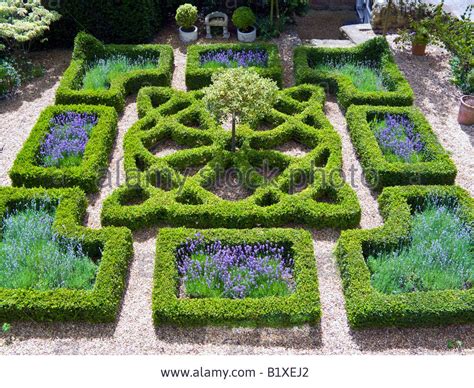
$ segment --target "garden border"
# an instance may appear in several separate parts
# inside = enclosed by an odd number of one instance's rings
[[[296,84],[319,84],[329,89],[330,93],[336,93],[339,104],[346,110],[351,104],[364,105],[376,105],[409,106],[413,104],[414,96],[413,91],[396,64],[387,41],[382,37],[377,37],[355,47],[347,48],[336,48],[301,46],[294,48],[294,69]],[[369,60],[380,64],[383,76],[392,83],[393,91],[363,92],[358,90],[347,77],[313,69],[308,62],[325,60],[332,57],[343,57],[348,55],[362,61]]]
[[[239,152],[235,155],[225,149],[230,140],[230,133],[216,125],[201,105],[198,91],[188,93],[164,88],[145,88],[140,92],[138,100],[141,115],[149,108],[151,112],[129,129],[124,139],[124,163],[127,181],[125,185],[117,189],[105,200],[101,215],[103,225],[125,226],[133,230],[160,224],[207,228],[211,227],[248,228],[257,226],[276,227],[297,223],[321,228],[325,227],[350,228],[359,225],[361,210],[356,194],[341,177],[342,153],[340,138],[325,116],[322,109],[324,94],[321,88],[313,85],[302,85],[280,91],[280,97],[273,110],[272,120],[284,120],[268,131],[254,131],[247,125],[238,126],[237,132],[243,143]],[[257,174],[246,175],[254,191],[249,197],[238,201],[230,201],[220,198],[205,188],[216,179],[216,170],[233,166],[243,175],[252,170],[252,163],[260,166],[265,160],[279,168],[281,174],[269,182]],[[167,137],[182,145],[189,145],[196,148],[187,149],[162,157],[155,157],[148,148]],[[295,138],[305,144],[309,143],[312,151],[300,158],[289,156],[271,149]],[[201,115],[207,129],[188,128],[181,123],[182,118],[194,112]],[[296,179],[297,170],[312,178],[304,190],[296,193],[290,189],[291,179]],[[180,171],[189,165],[204,165],[198,173],[191,177],[185,177]],[[169,179],[169,186],[165,189],[162,184],[165,179]],[[291,97],[303,97],[310,99],[302,102]],[[329,196],[329,203],[321,198]]]
[[[67,187],[78,186],[88,193],[98,192],[100,180],[106,172],[110,155],[114,142],[117,130],[117,113],[113,108],[102,106],[80,105],[56,105],[47,108],[43,111],[15,160],[9,173],[13,186],[38,187]],[[83,159],[79,166],[62,168],[38,166],[37,157],[43,140],[50,130],[50,122],[56,115],[70,111],[97,115],[98,121],[92,130],[84,152]]]
[[[215,43],[217,44],[197,45],[192,45],[187,48],[186,79],[186,85],[189,90],[196,90],[210,85],[211,81],[212,75],[220,70],[202,68],[200,65],[200,57],[203,53],[215,50],[225,50],[229,49],[240,50],[263,49],[267,51],[269,56],[267,67],[263,68],[256,67],[252,67],[260,76],[273,79],[277,83],[280,88],[282,86],[283,69],[277,44],[259,43],[239,43]]]
[[[450,185],[454,184],[457,172],[456,167],[437,139],[428,122],[420,111],[414,107],[363,106],[352,105],[348,110],[346,115],[347,125],[354,147],[363,167],[366,179],[374,189],[381,189],[386,186],[409,185]],[[418,132],[430,157],[429,161],[416,163],[388,162],[384,156],[376,138],[370,127],[371,117],[380,114],[404,115],[415,125],[415,132]]]
[[[81,32],[76,37],[71,63],[63,76],[56,94],[56,104],[83,104],[112,106],[119,112],[123,111],[125,104],[125,96],[137,92],[144,86],[170,86],[173,70],[174,57],[172,47],[168,45],[155,45],[151,44],[141,45],[105,45],[91,35]],[[85,67],[88,61],[97,58],[105,57],[112,54],[123,54],[134,56],[145,53],[154,55],[159,57],[159,63],[157,69],[147,70],[137,70],[126,73],[114,79],[108,90],[97,90],[91,91],[78,89],[78,80],[82,80]]]
[[[180,228],[164,228],[158,233],[153,289],[152,306],[154,323],[159,326],[168,324],[184,326],[203,325],[258,326],[287,326],[318,323],[321,316],[316,265],[312,238],[309,232],[299,229],[262,229],[240,230],[214,229],[200,231],[206,240],[221,239],[224,244],[251,243],[270,241],[270,242],[291,244],[294,256],[294,273],[296,280],[296,290],[290,296],[278,297],[233,299],[223,298],[181,299],[176,295],[178,276],[175,254],[175,249],[188,237],[193,237],[199,230]]]
[[[409,235],[412,206],[423,203],[423,199],[434,194],[445,197],[457,199],[468,222],[472,224],[474,220],[474,201],[466,191],[457,186],[405,186],[385,188],[379,199],[380,210],[385,221],[384,226],[369,230],[352,230],[342,232],[335,251],[343,283],[348,320],[352,328],[397,326],[402,327],[443,325],[474,322],[474,288],[469,290],[454,290],[419,292],[390,295],[376,291],[371,285],[370,272],[365,259],[367,252],[382,245],[386,247],[397,246],[398,242]]]
[[[8,208],[16,203],[23,203],[32,199],[45,196],[59,200],[53,227],[60,234],[67,237],[81,239],[87,250],[95,255],[102,253],[95,283],[92,290],[81,290],[59,289],[48,291],[43,291],[24,289],[10,289],[0,288],[0,319],[9,322],[18,320],[51,321],[71,321],[106,322],[114,321],[119,310],[125,287],[128,264],[133,254],[132,236],[130,231],[125,228],[103,228],[98,231],[80,226],[85,214],[87,203],[84,193],[78,189],[46,189],[38,188],[34,189],[5,187],[0,187],[0,214],[4,215]]]

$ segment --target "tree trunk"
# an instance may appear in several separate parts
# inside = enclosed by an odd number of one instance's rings
[[[232,116],[232,140],[231,151],[234,152],[236,151],[236,119],[234,113]]]

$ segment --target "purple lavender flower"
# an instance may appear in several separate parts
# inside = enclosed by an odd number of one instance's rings
[[[387,114],[382,122],[375,124],[375,135],[381,148],[385,155],[391,161],[399,161],[410,162],[417,161],[424,148],[424,144],[421,139],[419,134],[414,129],[414,124],[406,117],[402,115],[393,115]]]
[[[75,161],[69,164],[77,164],[78,159],[82,158],[87,142],[88,142],[91,129],[97,124],[98,120],[97,116],[92,114],[71,112],[67,112],[55,116],[50,122],[51,127],[40,147],[40,152],[41,164],[46,167],[56,166],[57,167],[64,166],[66,160]]]
[[[270,242],[252,244],[224,245],[220,241],[206,242],[201,234],[197,234],[194,239],[189,239],[178,248],[176,252],[179,273],[183,280],[186,290],[186,294],[193,297],[205,297],[214,296],[230,298],[237,298],[271,296],[281,296],[289,293],[291,288],[293,261],[284,247]]]
[[[215,66],[218,67],[266,67],[268,62],[268,54],[266,50],[260,49],[252,49],[238,50],[228,49],[226,50],[222,49],[220,50],[213,50],[205,53],[200,56],[200,65],[206,67],[206,66],[211,67]]]

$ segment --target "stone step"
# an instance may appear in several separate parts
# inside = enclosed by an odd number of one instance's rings
[[[377,36],[374,32],[370,23],[365,24],[357,24],[342,26],[340,30],[349,40],[355,44],[360,44],[365,42]]]
[[[309,40],[305,40],[303,43],[309,45],[319,47],[329,47],[342,48],[353,47],[354,45],[353,41],[347,40],[346,40],[324,39],[313,39]]]

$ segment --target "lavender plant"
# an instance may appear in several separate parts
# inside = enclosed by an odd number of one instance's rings
[[[184,289],[186,297],[199,298],[211,297],[224,298],[258,298],[272,296],[284,296],[290,294],[293,288],[292,271],[293,263],[288,251],[282,246],[269,242],[253,244],[225,245],[220,241],[206,242],[201,234],[196,234],[195,238],[189,239],[178,248],[176,253],[179,273],[183,281]]]
[[[393,115],[387,114],[382,121],[375,118],[371,125],[379,144],[386,159],[390,162],[395,162],[414,163],[423,161],[425,157],[423,152],[424,148],[424,144],[417,132],[415,132],[414,125],[408,118],[402,115]]]
[[[114,79],[122,74],[138,70],[147,70],[156,68],[160,58],[150,57],[146,57],[140,56],[136,58],[132,58],[121,55],[116,55],[105,59],[98,59],[90,63],[87,68],[82,83],[83,90],[104,90],[109,89],[112,81]]]
[[[412,227],[409,241],[401,243],[397,249],[387,252],[381,252],[368,257],[367,262],[372,274],[371,279],[372,285],[381,292],[392,294],[407,292],[456,289],[471,289],[474,283],[474,243],[472,226],[465,222],[458,206],[445,200],[435,197],[428,200],[423,208],[418,207],[412,219]]]
[[[363,92],[388,91],[388,87],[385,84],[383,75],[377,65],[370,62],[353,62],[349,61],[345,62],[328,61],[326,62],[317,64],[313,67],[317,70],[325,72],[333,73],[345,76],[349,78],[357,89]]]
[[[40,164],[46,167],[68,167],[80,165],[92,128],[97,124],[98,119],[96,115],[84,113],[67,112],[56,116],[50,121],[51,127],[49,133],[47,134],[40,147]]]
[[[268,63],[268,54],[266,50],[260,49],[256,49],[236,50],[230,49],[226,50],[222,49],[220,50],[212,50],[201,55],[200,60],[200,65],[205,68],[216,68],[255,67],[266,67]]]
[[[52,228],[55,212],[55,206],[48,197],[35,200],[20,209],[12,211],[4,217],[2,224],[2,239],[0,243],[0,288],[12,288],[46,290],[59,288],[78,289],[92,289],[98,266],[84,252],[80,242],[61,237]]]

